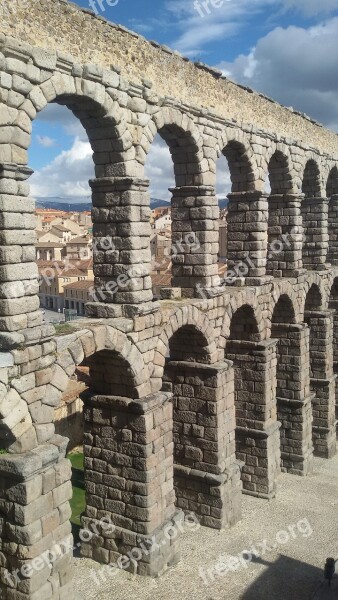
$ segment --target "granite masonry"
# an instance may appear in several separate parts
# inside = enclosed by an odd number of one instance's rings
[[[145,575],[159,575],[179,559],[179,546],[185,515],[193,512],[202,525],[217,529],[233,526],[241,517],[241,493],[274,499],[281,469],[302,477],[311,473],[313,454],[329,459],[335,453],[338,356],[338,137],[311,119],[226,79],[221,73],[200,63],[193,63],[176,53],[63,0],[2,1],[0,27],[0,344],[0,596],[5,600],[72,600],[71,573],[72,542],[70,521],[71,471],[66,455],[67,439],[55,434],[54,415],[61,397],[80,365],[88,371],[88,390],[83,394],[86,507],[82,520],[82,555]],[[51,102],[67,106],[84,125],[93,150],[96,177],[92,182],[95,296],[86,308],[86,317],[74,323],[72,332],[58,337],[39,309],[37,267],[35,262],[34,203],[29,196],[30,169],[27,158],[34,118]],[[176,185],[172,192],[173,281],[160,302],[153,302],[150,275],[149,183],[143,174],[147,154],[157,132],[169,144]],[[218,205],[215,193],[216,161],[223,154],[228,161],[232,183],[228,215],[228,278],[220,282],[218,275]],[[150,555],[143,551],[150,539],[157,542]],[[132,562],[122,557],[130,551],[139,557]],[[270,180],[271,193],[264,192],[267,176]]]

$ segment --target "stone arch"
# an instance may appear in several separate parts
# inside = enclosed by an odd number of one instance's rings
[[[149,378],[148,367],[144,363],[142,355],[137,348],[128,338],[124,333],[107,325],[100,325],[84,331],[57,339],[58,344],[57,348],[58,352],[58,356],[55,365],[53,377],[46,393],[52,396],[60,396],[66,390],[69,380],[74,374],[78,366],[92,356],[104,351],[112,351],[121,358],[128,367],[129,374],[133,384],[132,396],[136,399],[145,396],[151,393]]]
[[[311,424],[312,417],[309,402],[309,379],[307,347],[308,331],[307,327],[298,322],[298,317],[295,300],[285,289],[273,298],[271,322],[271,341],[276,343],[276,365],[272,377],[272,384],[273,394],[276,398],[277,414],[277,419],[280,424],[281,464],[282,470],[302,474],[307,472],[309,456],[311,458],[311,442],[308,436],[305,440],[301,435],[299,440],[294,438],[294,431],[300,422],[306,421],[305,430],[307,434]],[[309,447],[309,454],[304,454],[303,446],[307,443]],[[307,403],[307,409],[303,408],[303,401]]]
[[[338,194],[338,166],[334,165],[331,169],[327,178],[326,185],[326,195],[329,199],[333,196]]]
[[[302,178],[302,193],[305,194],[305,198],[318,198],[322,196],[322,184],[320,167],[319,162],[317,156],[312,156],[307,158],[307,160],[304,166]]]
[[[151,376],[157,380],[157,386],[161,384],[166,358],[168,356],[170,341],[179,330],[187,332],[188,328],[193,328],[195,332],[198,332],[199,340],[203,342],[203,351],[201,355],[202,362],[213,363],[217,358],[217,349],[215,341],[215,336],[213,328],[208,318],[196,306],[184,306],[175,311],[170,317],[161,334],[158,340],[154,355],[154,367]]]
[[[259,322],[254,307],[244,301],[232,312],[224,354],[224,360],[232,362],[234,374],[235,447],[237,460],[244,462],[241,472],[243,492],[255,495],[264,494],[264,497],[272,497],[275,492],[276,478],[278,462],[274,457],[268,456],[266,439],[263,442],[258,432],[263,430],[268,422],[274,436],[278,435],[278,430],[275,425],[276,421],[273,404],[273,397],[264,391],[268,389],[270,362],[267,358],[266,343],[261,341]],[[270,467],[266,470],[260,468],[264,464]],[[259,447],[259,459],[255,453]],[[251,465],[257,466],[257,472]]]
[[[230,338],[236,340],[242,340],[255,341],[259,335],[258,324],[255,317],[255,313],[252,307],[248,305],[243,305],[233,314],[230,325]]]
[[[336,451],[335,398],[335,382],[333,376],[337,366],[335,362],[336,349],[335,344],[336,324],[335,313],[331,310],[325,310],[328,301],[324,286],[319,283],[309,280],[305,289],[304,320],[309,329],[309,358],[310,380],[310,390],[312,394],[313,413],[312,434],[315,455],[328,458],[334,455]],[[333,301],[330,308],[334,308]]]
[[[62,394],[66,389],[70,379],[74,374],[78,366],[86,359],[93,355],[103,351],[112,351],[119,355],[128,365],[134,386],[134,397],[139,398],[147,395],[152,392],[149,381],[148,368],[144,364],[142,356],[135,345],[129,340],[125,334],[109,326],[102,325],[97,327],[61,337],[56,338],[58,356],[53,368],[52,380],[47,384],[45,397],[47,400],[46,405],[54,408],[59,406]],[[38,445],[34,424],[34,403],[28,405],[14,387],[7,390],[0,390],[3,399],[0,405],[0,415],[2,419],[3,430],[7,429],[5,444],[11,452],[20,452],[23,447],[33,448]]]
[[[338,275],[330,281],[330,286],[328,304],[328,308],[334,311],[333,316],[333,373],[337,376],[335,382],[335,418],[338,423]],[[337,432],[338,434],[338,429],[336,426]]]
[[[311,273],[311,277],[308,278],[304,285],[303,293],[301,303],[301,310],[302,318],[304,318],[304,314],[306,310],[322,310],[327,307],[328,299],[328,294],[325,289],[323,282],[320,276],[316,273]]]
[[[188,115],[176,109],[167,107],[163,107],[162,109],[155,113],[149,124],[144,128],[140,143],[137,149],[136,159],[144,167],[149,150],[157,133],[167,143],[173,162],[175,178],[177,187],[184,185],[199,185],[203,183],[203,172],[209,171],[208,161],[203,158],[202,139],[199,129]],[[190,172],[186,172],[188,163]]]
[[[272,315],[272,323],[295,323],[296,317],[294,307],[291,300],[287,294],[281,294],[279,298],[274,307]]]
[[[232,192],[241,192],[254,191],[256,188],[256,165],[253,151],[248,138],[242,130],[223,130],[217,140],[216,151],[218,159],[223,154],[227,160],[232,184]]]
[[[255,297],[249,298],[241,298],[241,300],[233,298],[225,309],[222,328],[219,340],[219,347],[220,351],[224,351],[228,339],[230,339],[231,333],[231,325],[234,315],[240,313],[237,311],[244,311],[249,320],[253,325],[255,331],[255,341],[263,340],[265,336],[265,323],[262,312]],[[257,332],[256,330],[257,325]]]
[[[304,311],[308,311],[319,310],[322,308],[323,300],[321,292],[319,286],[313,283],[307,293],[305,298]]]
[[[329,202],[328,207],[328,227],[329,243],[327,259],[328,263],[336,266],[338,263],[338,166],[334,165],[329,172],[326,183],[326,196]]]
[[[213,495],[215,478],[227,469],[227,460],[234,461],[233,434],[232,380],[231,365],[225,362],[216,362],[217,356],[214,332],[208,319],[195,307],[184,306],[172,313],[158,343],[154,361],[158,366],[157,376],[162,376],[162,393],[169,393],[173,410],[172,419],[172,427],[173,435],[169,439],[173,451],[175,503],[180,510],[193,508],[201,523],[208,526],[210,512],[204,505],[214,505]],[[223,523],[214,519],[212,527],[221,528]],[[210,426],[212,430],[212,447],[208,441],[210,437]],[[165,429],[165,438],[169,437],[171,432]],[[223,426],[225,422],[229,424],[226,433]],[[207,472],[209,479],[205,480]]]
[[[337,301],[338,303],[338,277],[334,277],[330,283],[329,295],[328,304],[329,308],[332,301]]]
[[[294,186],[292,176],[290,158],[289,152],[285,146],[282,150],[277,148],[273,153],[270,150],[267,165],[267,169],[271,190],[271,195],[280,194],[285,194],[292,191]]]
[[[277,278],[297,276],[298,272],[301,267],[301,250],[300,246],[301,236],[301,226],[300,201],[295,193],[295,183],[293,179],[293,172],[290,154],[288,147],[282,144],[278,144],[269,148],[265,156],[270,188],[270,194],[268,200],[268,242],[267,265],[267,274]],[[267,187],[267,176],[265,178]]]
[[[132,147],[133,143],[132,137],[127,127],[126,116],[117,102],[113,100],[102,83],[90,81],[84,78],[80,80],[70,75],[55,73],[46,82],[34,87],[28,96],[24,106],[27,111],[27,103],[30,103],[30,115],[33,120],[49,103],[55,103],[66,106],[79,119],[86,131],[93,151],[93,157],[97,176],[119,176],[128,174],[129,161],[125,160],[124,153]],[[107,161],[107,148],[112,148]]]
[[[303,261],[303,266],[310,270],[318,270],[326,261],[328,250],[328,228],[327,224],[328,218],[328,202],[325,196],[326,190],[323,181],[320,162],[316,155],[308,156],[303,173],[302,184],[302,193],[305,195],[301,202],[301,212],[303,231],[302,257]]]
[[[268,336],[270,338],[274,309],[282,295],[286,303],[286,296],[288,299],[288,301],[292,315],[294,315],[294,319],[293,323],[301,323],[303,319],[303,314],[301,304],[301,300],[297,292],[289,281],[283,279],[278,282],[274,284],[274,291],[273,289],[271,300],[268,307]]]

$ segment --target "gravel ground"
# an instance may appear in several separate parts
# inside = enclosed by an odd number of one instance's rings
[[[279,600],[332,600],[338,598],[338,575],[336,575],[330,591],[323,579],[323,567],[328,556],[338,557],[338,455],[329,461],[316,459],[313,474],[305,478],[284,474],[280,475],[278,497],[271,502],[243,495],[243,518],[234,528],[219,532],[206,528],[186,532],[180,539],[181,561],[159,579],[143,578],[120,571],[99,586],[90,575],[103,567],[87,559],[74,559],[75,587],[78,600],[155,600]],[[259,556],[248,563],[234,563],[235,570],[217,575],[212,569],[214,565],[223,563],[231,556],[236,556],[253,545],[257,547]],[[206,584],[200,573],[202,568]]]

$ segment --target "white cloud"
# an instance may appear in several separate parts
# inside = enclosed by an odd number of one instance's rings
[[[219,199],[225,199],[228,193],[231,192],[231,184],[230,173],[227,160],[223,155],[218,160],[216,164],[216,194]]]
[[[167,188],[175,187],[175,181],[173,164],[169,149],[165,141],[158,135],[154,139],[148,155],[145,167],[145,175],[150,181],[150,194],[152,198],[161,199],[169,201],[171,198],[171,194]],[[225,157],[221,156],[217,162],[216,193],[219,199],[224,199],[231,190],[231,185],[230,174],[227,161]]]
[[[310,115],[324,124],[338,131],[338,80],[334,75],[338,70],[338,55],[337,50],[338,28],[338,16],[307,29],[293,26],[284,29],[280,27],[276,28],[267,35],[259,40],[255,48],[247,55],[241,55],[232,63],[223,61],[217,66],[229,74],[231,78],[266,94],[287,106],[291,106]]]
[[[72,148],[66,151],[62,151],[50,164],[35,172],[30,179],[31,193],[33,197],[81,197],[90,195],[90,189],[88,184],[88,180],[94,177],[94,166],[92,156],[92,150],[88,141],[84,142],[78,138],[75,138]]]
[[[52,147],[56,144],[56,140],[51,138],[48,136],[43,136],[37,135],[36,138],[39,144],[44,147],[47,148]]]
[[[88,141],[84,142],[76,137],[70,150],[63,151],[48,165],[34,173],[30,179],[31,193],[33,197],[78,197],[89,196],[91,192],[88,184],[88,180],[95,177],[91,146]],[[171,195],[167,188],[175,186],[175,180],[172,159],[167,144],[157,135],[148,154],[145,169],[146,177],[150,178],[150,194],[152,198],[170,200]]]
[[[66,134],[79,138],[83,141],[87,141],[88,138],[85,130],[78,118],[74,116],[70,109],[62,105],[54,103],[50,103],[37,115],[37,121],[47,123],[54,126],[59,125]]]
[[[195,0],[167,0],[166,8],[171,14],[179,33],[171,44],[174,48],[189,56],[196,56],[204,52],[207,44],[220,40],[225,41],[239,34],[249,27],[257,27],[257,17],[261,22],[261,27],[265,28],[283,14],[288,13],[299,13],[306,18],[332,14],[338,10],[337,0],[282,0],[223,0],[222,5],[220,0],[214,6],[211,1],[199,0],[195,2]],[[271,8],[275,9],[272,17],[267,11]]]
[[[152,144],[147,159],[145,167],[145,175],[150,181],[150,194],[152,198],[166,200],[170,200],[171,194],[168,190],[169,187],[175,187],[175,181],[173,164],[169,149],[165,141],[157,134]]]
[[[329,14],[337,10],[337,0],[318,0],[284,0],[284,10],[293,9],[309,17],[318,15]]]

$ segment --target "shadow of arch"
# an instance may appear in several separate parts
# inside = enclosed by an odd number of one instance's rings
[[[259,341],[260,336],[259,331],[258,324],[255,315],[254,309],[248,305],[244,305],[237,310],[233,315],[231,320],[230,329],[230,339],[236,340]]]
[[[54,394],[58,391],[60,396],[66,389],[70,378],[74,375],[76,368],[84,362],[93,369],[93,356],[105,359],[105,364],[109,358],[114,361],[115,370],[123,369],[119,375],[120,382],[111,380],[111,389],[112,395],[124,395],[118,392],[119,389],[129,394],[131,398],[138,399],[151,393],[148,369],[145,365],[141,354],[137,348],[124,333],[109,326],[100,325],[93,328],[57,339],[57,348],[58,354],[53,379],[47,389],[48,393]],[[123,378],[126,374],[129,379],[128,385],[123,383]],[[95,381],[99,387],[100,382],[95,371]]]
[[[322,294],[320,290],[319,286],[313,283],[310,288],[306,295],[304,306],[304,312],[311,311],[320,310],[322,309],[323,301]]]
[[[296,323],[296,312],[291,298],[286,294],[281,294],[278,299],[273,308],[272,317],[272,324],[281,323],[287,324],[290,323]],[[271,332],[271,337],[274,337],[272,333]]]
[[[288,317],[289,317],[288,323],[301,323],[303,319],[303,316],[298,295],[290,282],[285,280],[280,280],[275,283],[275,288],[272,295],[268,311],[269,311],[268,326],[269,330],[271,331],[272,322],[276,322],[275,317],[275,310],[279,311],[284,307],[285,312],[289,311]]]
[[[261,310],[258,304],[257,300],[254,296],[247,300],[243,300],[241,305],[235,298],[232,298],[224,313],[222,329],[219,339],[219,347],[220,351],[225,349],[227,340],[231,337],[231,324],[236,313],[244,318],[243,324],[252,329],[251,330],[252,341],[260,341],[266,338],[266,331],[265,324]],[[234,322],[238,321],[237,317]]]
[[[154,355],[154,366],[151,375],[153,382],[153,391],[158,391],[161,387],[161,381],[166,360],[169,356],[170,346],[170,341],[173,349],[181,356],[185,356],[185,360],[196,360],[197,355],[202,362],[211,364],[217,360],[218,356],[214,330],[207,316],[201,312],[194,306],[189,305],[178,309],[171,315],[167,324],[160,335]],[[195,351],[189,340],[192,331],[195,339],[201,345],[199,350]],[[179,348],[179,343],[187,341],[187,349]]]

